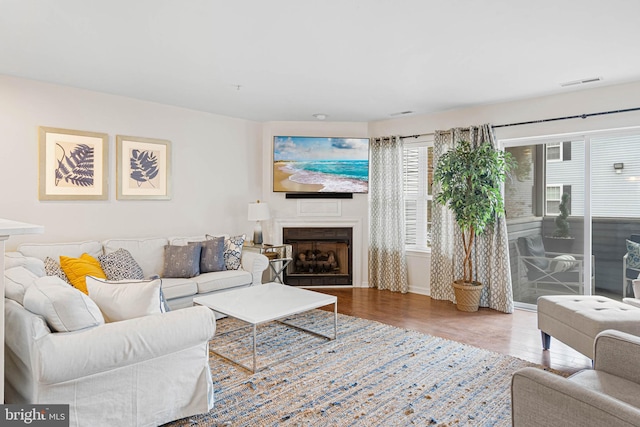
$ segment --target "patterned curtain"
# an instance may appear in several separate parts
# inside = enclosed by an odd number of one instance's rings
[[[474,280],[482,282],[484,286],[480,302],[480,307],[487,307],[507,313],[513,313],[513,301],[506,221],[504,217],[500,217],[492,227],[488,227],[475,241],[472,254],[474,262]],[[464,252],[461,233],[456,223],[452,212],[447,208],[434,203],[432,212],[431,277],[430,291],[432,299],[456,301],[451,283],[463,275],[463,266]],[[457,141],[466,140],[477,146],[488,140],[496,148],[495,140],[491,126],[486,124],[479,127],[455,128],[448,131],[436,131],[434,143],[434,166],[445,152],[454,147]],[[439,192],[439,185],[434,182],[433,194]]]
[[[408,292],[408,280],[405,250],[405,225],[403,189],[403,145],[400,137],[372,138],[370,150],[370,212],[369,216],[370,232],[370,241],[368,257],[369,269],[369,282],[372,287],[405,293]]]

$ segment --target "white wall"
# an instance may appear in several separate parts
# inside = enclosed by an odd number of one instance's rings
[[[254,226],[246,220],[248,202],[260,197],[262,157],[260,124],[248,121],[99,93],[0,75],[0,185],[0,217],[46,226],[44,235],[16,237],[8,241],[7,249],[12,250],[22,241],[45,241],[54,242],[129,236],[133,237],[196,234],[208,232],[250,233]],[[108,133],[109,137],[109,199],[105,201],[38,201],[38,126],[43,126]],[[117,134],[170,140],[172,144],[173,198],[168,201],[118,201],[115,197],[115,138]]]
[[[624,109],[640,107],[640,82],[621,85],[597,87],[591,89],[571,91],[560,95],[546,96],[524,100],[500,103],[438,113],[417,115],[408,117],[369,123],[369,137],[391,135],[409,135],[426,133],[458,127],[488,123],[495,125]],[[640,126],[640,112],[629,112],[581,119],[577,119],[495,129],[496,138],[501,139],[559,134],[571,132]],[[420,293],[429,293],[430,254],[413,253],[408,256],[410,291]]]

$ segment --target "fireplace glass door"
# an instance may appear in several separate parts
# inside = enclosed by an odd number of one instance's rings
[[[352,285],[351,250],[351,229],[303,228],[283,229],[283,239],[285,243],[291,245],[293,259],[285,271],[286,283],[290,285],[308,286],[319,285]]]

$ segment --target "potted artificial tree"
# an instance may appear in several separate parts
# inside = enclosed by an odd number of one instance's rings
[[[451,209],[461,232],[465,256],[463,263],[464,276],[453,283],[458,309],[462,311],[477,311],[483,285],[473,280],[473,270],[472,249],[476,236],[482,234],[488,226],[494,223],[497,217],[504,213],[504,203],[500,186],[504,182],[506,174],[513,166],[510,153],[495,150],[488,141],[475,148],[467,141],[460,141],[453,149],[443,154],[438,161],[434,173],[434,180],[440,184],[440,189],[433,199],[438,203]]]

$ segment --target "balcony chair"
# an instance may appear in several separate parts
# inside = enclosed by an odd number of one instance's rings
[[[513,374],[511,387],[512,401],[512,423],[514,427],[542,426],[549,427],[596,426],[619,427],[640,426],[640,360],[637,356],[640,351],[640,337],[615,330],[606,330],[597,335],[594,348],[595,356],[593,369],[585,369],[568,378],[537,368],[529,367],[518,370]]]
[[[633,252],[635,251],[627,251],[623,258],[623,289],[623,298],[627,297],[627,292],[633,280],[639,277],[640,273],[640,264],[636,263],[630,262],[635,258]],[[640,234],[631,234],[627,240],[640,245]],[[627,250],[629,247],[629,243],[627,243]],[[639,252],[635,250],[636,254]]]
[[[519,237],[516,244],[517,256],[517,278],[518,287],[515,291],[516,297],[521,298],[523,292],[531,291],[535,294],[539,291],[545,294],[584,294],[584,279],[583,275],[584,259],[584,254],[565,254],[545,251],[541,234],[535,236]],[[595,274],[594,273],[595,263],[592,262],[591,288],[593,292]]]

